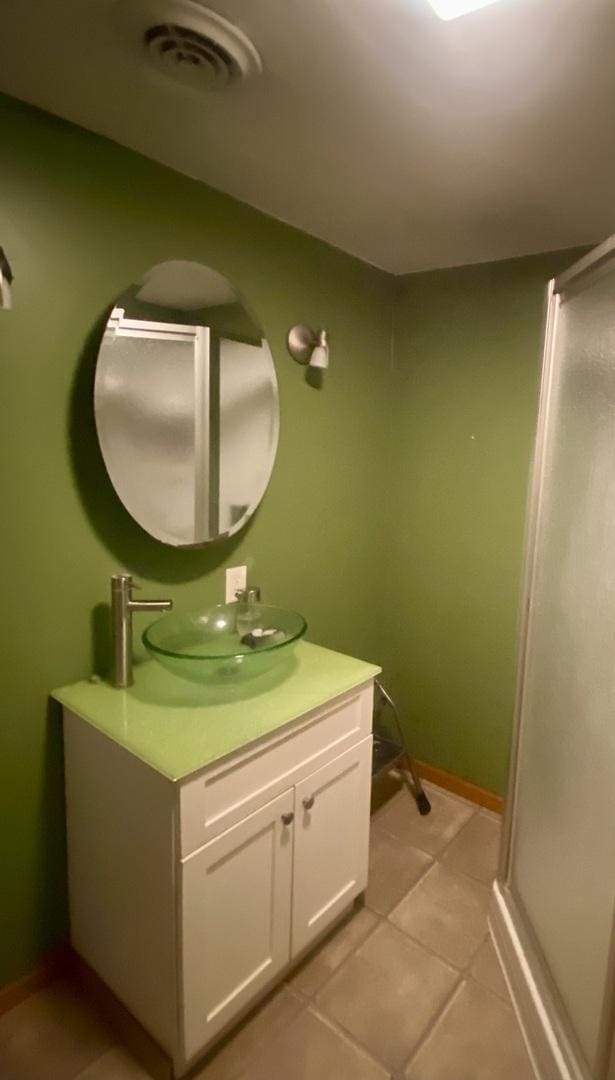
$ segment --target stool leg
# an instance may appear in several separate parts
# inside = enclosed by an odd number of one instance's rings
[[[424,816],[430,813],[431,809],[431,805],[427,796],[424,790],[413,759],[408,755],[406,755],[406,766],[401,766],[400,771],[406,784],[414,797],[420,814]]]
[[[408,750],[398,711],[394,701],[382,685],[379,680],[375,680],[376,685],[382,696],[391,708],[400,740],[406,751],[406,765],[398,767],[403,779],[415,800],[420,814],[424,816],[430,813],[431,805],[425,793],[413,759]]]

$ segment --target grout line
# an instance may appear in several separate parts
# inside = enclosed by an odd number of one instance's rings
[[[437,862],[468,824],[481,812],[480,808],[459,798],[458,801],[471,808],[472,812],[468,818],[460,824],[450,839],[435,853],[419,847],[418,843],[410,843],[409,846],[414,848],[429,856]],[[393,832],[379,821],[378,821],[376,814],[371,817],[370,829],[375,827],[386,834],[403,843],[407,842],[404,838]],[[456,798],[454,795],[449,797]]]
[[[471,809],[471,813],[437,854],[421,849],[415,844],[409,844],[431,860],[410,888],[385,916],[364,904],[376,920],[372,928],[356,942],[341,962],[332,970],[314,993],[309,994],[292,984],[292,975],[285,984],[303,1003],[303,1009],[308,1009],[324,1023],[363,1053],[372,1061],[391,1072],[401,1076],[418,1054],[450,1007],[468,979],[503,1003],[503,999],[477,981],[469,972],[477,954],[489,935],[488,929],[463,967],[458,966],[396,925],[390,917],[397,909],[440,864],[449,872],[489,888],[485,882],[441,863],[440,859],[465,828],[481,810],[462,798],[431,785],[446,796]],[[316,1000],[326,989],[333,979],[379,929],[384,924],[429,955],[446,965],[456,977],[451,991],[429,1022],[407,1061],[399,1068],[393,1070],[391,1064],[376,1057],[370,1049],[341,1023],[328,1015]],[[385,827],[374,816],[370,825],[403,843],[405,838],[398,836]],[[316,950],[312,959],[316,959],[319,954]]]
[[[283,985],[290,993],[298,998],[306,1005],[310,1003],[312,999],[306,992],[293,985],[289,978],[284,981]]]
[[[448,1012],[456,999],[460,994],[463,988],[465,981],[464,977],[460,975],[460,978],[452,989],[450,995],[446,998],[441,1007],[428,1024],[425,1030],[403,1066],[403,1074],[405,1075],[408,1069],[415,1060],[438,1026],[440,1022]]]
[[[301,1002],[300,1007],[289,1017],[277,1022],[265,1021],[263,1031],[255,1046],[249,1049],[249,1060],[242,1065],[231,1065],[230,1072],[223,1067],[224,1076],[231,1080],[249,1080],[254,1062],[262,1052],[264,1043],[270,1049],[274,1048],[299,1017],[307,1011],[309,1000],[283,983],[276,986],[250,1011],[220,1040],[214,1043],[205,1051],[204,1055],[190,1066],[188,1072],[182,1075],[187,1080],[204,1080],[210,1073],[210,1065],[214,1064],[214,1076],[218,1071],[215,1067],[215,1063],[224,1052],[233,1046],[244,1031],[252,1022],[262,1020],[262,1014],[265,1007],[281,989],[286,989]]]
[[[340,1021],[331,1017],[315,999],[325,988],[332,978],[361,947],[383,923],[388,922],[387,918],[378,917],[378,923],[369,934],[358,943],[339,966],[331,974],[312,998],[305,997],[307,1007],[335,1032],[362,1051],[369,1059],[387,1070],[392,1078],[396,1075],[402,1078],[406,1071],[442,1020],[469,979],[488,994],[510,1008],[510,1004],[469,975],[469,969],[479,949],[489,936],[487,932],[465,967],[461,969],[390,922],[392,929],[448,967],[457,977],[448,995],[433,1015],[408,1058],[399,1066],[393,1067],[391,1063],[380,1058],[352,1032],[347,1029]]]
[[[438,858],[436,861],[446,872],[457,875],[470,881],[483,886],[491,892],[496,876],[496,874],[487,882],[482,878],[477,877],[467,872],[442,861]]]
[[[391,921],[390,926],[395,931],[412,944],[419,947],[423,951],[449,968],[452,972],[460,977],[464,977],[465,969],[461,968],[412,936]]]
[[[469,971],[466,974],[466,980],[474,983],[478,988],[486,993],[491,995],[497,999],[500,1003],[504,1005],[514,1013],[514,1009],[510,998],[504,998],[501,994],[482,983],[473,975]]]
[[[330,1028],[346,1039],[357,1046],[377,1064],[384,1068],[390,1073],[394,1067],[388,1062],[375,1056],[372,1050],[368,1049],[366,1045],[356,1035],[352,1033],[338,1020],[333,1018],[315,1003],[313,1003],[313,1010],[322,1020],[327,1022]]]
[[[375,1056],[372,1050],[367,1049],[365,1043],[350,1031],[341,1023],[319,1006],[317,1002],[313,1002],[313,1011],[334,1030],[337,1034],[354,1043],[378,1065],[381,1065],[390,1071],[392,1067],[388,1062],[384,1062],[382,1058]]]
[[[382,833],[387,837],[413,848],[423,854],[431,856],[431,858],[435,858],[434,853],[422,848],[416,843],[409,843],[405,838],[400,836],[372,817],[370,824],[370,834],[374,831]]]
[[[437,954],[412,939],[392,923],[388,923],[388,919],[380,917],[378,925],[361,941],[335,970],[312,998],[308,1000],[308,1007],[310,1007],[327,1022],[332,1029],[336,1030],[347,1039],[362,1049],[371,1059],[384,1068],[391,1074],[397,1071],[403,1073],[404,1065],[394,1067],[388,1062],[376,1056],[372,1050],[338,1020],[332,1018],[316,1000],[317,996],[324,990],[333,977],[376,931],[380,925],[387,923],[394,931],[431,955],[441,963],[445,964],[457,977],[450,994],[455,994],[456,989],[464,979],[464,973]],[[448,996],[443,1003],[442,1010],[448,1005]],[[441,1010],[437,1010],[436,1019],[440,1014]]]
[[[492,887],[496,874],[487,882],[455,867],[451,867],[442,861],[443,857],[457,840],[461,834],[470,824],[473,819],[481,814],[481,810],[477,808],[476,813],[472,815],[464,822],[460,826],[455,833],[436,854],[424,851],[424,849],[419,849],[425,854],[429,854],[435,863],[441,864],[445,870],[470,879],[484,885],[488,888]],[[411,846],[416,848],[416,844]]]
[[[478,815],[479,811],[477,810],[475,814],[473,814],[464,822],[460,826],[453,835],[444,845],[441,850],[439,850],[435,858],[439,861],[461,834],[466,827],[469,826],[470,822]]]
[[[492,888],[494,879],[487,883],[464,872],[451,867],[441,862],[439,858],[432,857],[432,864],[425,869],[417,880],[404,895],[394,906],[385,918],[389,919],[393,913],[424,881],[428,875],[434,870],[436,866],[440,866],[445,872],[465,879],[474,884],[481,885],[490,892]]]
[[[469,970],[479,950],[489,936],[488,929],[482,938],[465,966],[460,968],[392,923],[388,917],[372,911],[377,921],[373,928],[357,942],[341,963],[330,974],[314,995],[309,996],[291,986],[305,1002],[305,1006],[309,1009],[334,1031],[367,1056],[369,1060],[386,1069],[391,1076],[396,1075],[403,1077],[405,1071],[418,1054],[450,1007],[468,979],[506,1005],[501,998],[469,975]],[[393,1068],[390,1063],[376,1056],[371,1049],[341,1023],[329,1015],[316,999],[326,988],[333,978],[383,924],[387,924],[397,933],[448,967],[457,976],[450,992],[429,1022],[407,1060],[399,1067]],[[413,890],[433,869],[436,864],[435,860],[424,872],[409,892]]]
[[[443,955],[435,951],[435,949],[427,945],[411,934],[404,930],[391,920],[388,920],[393,928],[415,945],[419,946],[421,949],[444,964],[461,977],[464,977],[469,968],[473,962],[478,951],[482,945],[485,939],[482,939],[476,948],[467,964],[461,967]]]
[[[378,913],[368,909],[376,918],[376,924],[362,937],[357,942],[339,964],[330,972],[322,983],[311,995],[293,986],[291,980],[294,975],[290,975],[286,985],[292,990],[300,994],[308,1003],[313,1002],[317,995],[321,993],[337,973],[346,963],[367,941],[387,918]],[[313,953],[312,959],[306,958],[306,965],[317,958],[319,954],[319,949]],[[322,947],[334,940],[332,936]],[[302,965],[294,971],[296,975],[300,969]]]
[[[438,1013],[433,1017],[412,1053],[403,1066],[404,1076],[407,1071],[436,1030],[440,1023],[452,1007],[455,1001],[461,994],[465,985],[470,981],[487,995],[506,1007],[515,1016],[514,1009],[511,1002],[503,999],[494,991],[483,985],[466,971],[464,971]]]
[[[77,1073],[73,1074],[72,1078],[66,1078],[66,1080],[77,1080],[95,1065],[97,1065],[111,1051],[115,1049],[120,1049],[139,1066],[143,1068],[123,1042],[116,1042],[112,1043],[98,1056],[79,1069]]]
[[[377,1065],[385,1068],[390,1072],[391,1066],[374,1055],[373,1051],[370,1050],[338,1022],[332,1018],[326,1013],[313,1004],[311,1008],[312,1013],[316,1016],[327,1026],[346,1042],[355,1047],[373,1063]]]
[[[414,893],[418,886],[423,884],[426,879],[434,870],[438,863],[436,859],[433,859],[432,863],[421,873],[421,875],[399,901],[394,906],[387,915],[386,918],[389,921],[392,914],[397,910],[399,906],[406,901],[408,897]]]
[[[467,963],[462,970],[464,975],[470,976],[470,970],[480,950],[483,946],[487,940],[489,936],[489,929],[484,938],[482,938],[478,946]]]
[[[420,852],[431,857],[432,859],[436,859],[440,853],[437,855],[432,852],[420,847],[416,842],[410,843],[404,838],[376,820],[372,817],[370,825],[370,831],[375,829],[378,832],[384,833],[387,837],[391,838]]]
[[[438,862],[432,857],[431,864],[425,867],[424,871],[421,871],[420,875],[398,902],[396,902],[387,914],[381,917],[389,921],[390,916],[425,879],[432,871]]]
[[[399,933],[439,961],[444,963],[461,976],[468,972],[480,948],[489,937],[488,928],[467,962],[462,968],[397,925],[390,917],[399,906],[426,878],[428,874],[432,872],[437,864],[435,859],[431,865],[427,866],[420,876],[398,903],[385,915],[375,911],[366,904],[365,906],[376,919],[374,926],[361,937],[343,959],[328,975],[318,988],[311,994],[292,984],[292,973],[285,982],[289,989],[296,993],[307,1002],[313,1002],[318,994],[322,992],[341,968],[345,965],[350,958],[355,955],[379,928],[382,924],[387,924]],[[315,960],[318,956],[317,950],[311,959]],[[334,935],[322,947],[334,940]],[[307,958],[306,963],[312,962]]]

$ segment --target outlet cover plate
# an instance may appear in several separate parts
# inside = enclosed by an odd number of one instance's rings
[[[237,590],[246,588],[247,584],[247,565],[232,567],[226,568],[225,581],[225,602],[230,603],[236,601],[236,594]]]

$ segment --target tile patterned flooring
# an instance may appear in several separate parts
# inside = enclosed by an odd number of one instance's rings
[[[192,1075],[191,1080],[533,1080],[534,1076],[487,929],[487,910],[499,843],[499,817],[427,784],[433,813],[421,819],[406,789],[399,790],[372,818],[369,885],[364,908],[360,908],[340,927]],[[114,1039],[111,1032],[69,987],[57,981],[0,1018],[0,1077],[4,1080],[147,1080],[147,1074]]]

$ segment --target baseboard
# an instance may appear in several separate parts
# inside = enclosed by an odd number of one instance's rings
[[[504,802],[503,798],[495,793],[445,770],[425,762],[416,760],[415,763],[420,776],[424,779],[452,793],[460,796],[478,805],[500,814],[503,812]]]
[[[67,944],[44,955],[34,966],[31,971],[19,979],[0,987],[0,1015],[7,1012],[66,972],[69,961],[70,948]]]
[[[31,972],[19,979],[0,988],[0,1015],[7,1012],[59,977],[67,978],[108,1022],[118,1037],[155,1080],[171,1080],[173,1074],[171,1060],[85,962],[67,944],[41,958]]]
[[[496,880],[489,920],[491,933],[538,1080],[590,1080],[571,1034],[563,1023],[541,961],[524,929],[524,920],[508,887]]]

